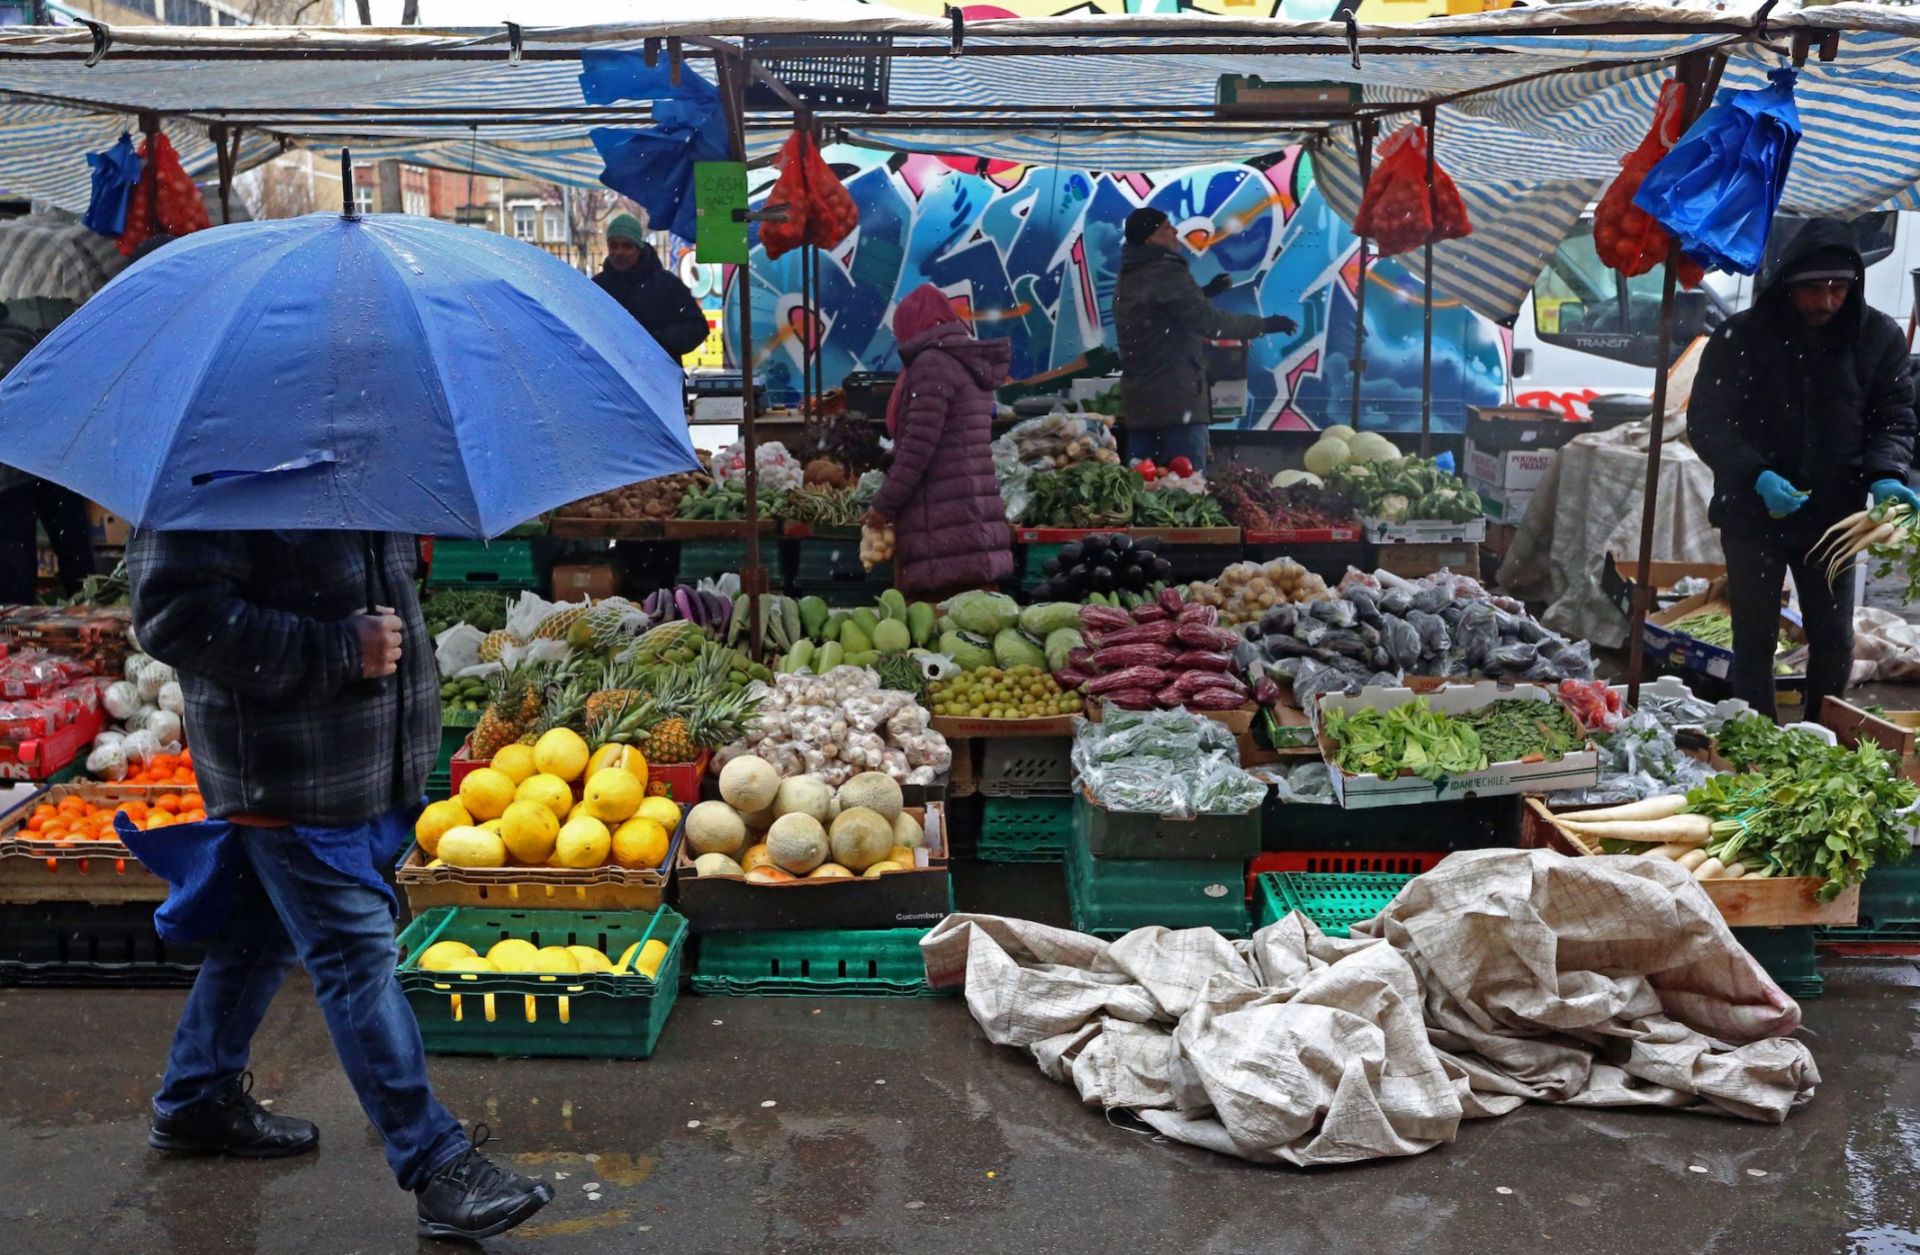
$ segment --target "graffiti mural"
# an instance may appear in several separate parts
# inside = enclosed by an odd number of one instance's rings
[[[995,0],[991,3],[964,3],[958,6],[969,20],[1014,17],[1050,17],[1085,13],[1170,15],[1184,13],[1316,21],[1332,19],[1341,6],[1340,0]],[[1439,0],[1362,0],[1350,6],[1361,23],[1417,21],[1427,17],[1462,11]],[[888,7],[936,15],[942,14],[951,0],[882,0]],[[1512,0],[1483,0],[1479,7],[1484,12],[1511,7]]]
[[[1303,150],[1292,149],[1266,164],[1212,166],[1152,175],[1026,167],[982,168],[974,159],[884,153],[836,146],[826,152],[858,205],[861,227],[829,255],[822,255],[818,318],[802,304],[799,252],[769,262],[756,246],[751,270],[758,371],[776,402],[799,395],[802,347],[817,335],[830,385],[851,371],[899,368],[888,320],[897,300],[924,281],[953,296],[979,335],[1012,341],[1014,379],[1025,383],[1113,368],[1111,310],[1125,215],[1144,204],[1166,211],[1193,252],[1193,275],[1201,283],[1225,273],[1234,285],[1217,303],[1240,312],[1287,313],[1300,325],[1296,333],[1257,340],[1248,350],[1246,427],[1298,429],[1349,421],[1358,242],[1320,197]],[[1369,267],[1363,422],[1381,431],[1419,428],[1422,322],[1418,272],[1390,258]],[[1437,430],[1459,429],[1467,406],[1498,404],[1505,388],[1502,330],[1450,302],[1435,302],[1434,419]],[[737,302],[727,308],[730,342],[737,343]],[[714,291],[713,275],[696,276],[695,291]]]

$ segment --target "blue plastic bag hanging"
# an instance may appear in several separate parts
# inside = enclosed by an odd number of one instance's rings
[[[648,66],[641,52],[590,50],[582,54],[581,90],[587,104],[604,104],[626,99],[654,100],[655,126],[639,129],[596,128],[589,135],[603,161],[602,183],[646,208],[649,220],[687,241],[697,239],[697,215],[692,183],[695,162],[724,161],[730,156],[727,135],[717,89],[684,66],[676,85],[666,63]]]
[[[119,141],[105,152],[87,154],[87,160],[92,169],[92,189],[89,207],[82,220],[84,225],[100,234],[117,239],[124,231],[128,210],[134,190],[138,187],[142,172],[142,163],[128,134],[123,133]]]
[[[1772,220],[1779,204],[1793,153],[1802,131],[1793,96],[1795,71],[1785,68],[1771,71],[1767,88],[1724,93],[1646,175],[1633,202],[1660,222],[1690,258],[1709,268],[1748,276],[1761,267]]]

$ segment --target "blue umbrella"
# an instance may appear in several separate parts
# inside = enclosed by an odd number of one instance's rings
[[[681,370],[620,305],[584,276],[536,248],[496,234],[414,216],[316,216],[227,226],[185,236],[120,274],[48,337],[0,385],[0,446],[7,464],[65,485],[144,528],[374,530],[463,537],[492,537],[547,509],[599,491],[698,467],[683,415]]]

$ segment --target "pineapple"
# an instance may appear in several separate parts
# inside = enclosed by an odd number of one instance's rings
[[[570,664],[560,664],[545,687],[537,717],[519,739],[522,744],[533,745],[546,732],[559,727],[579,728],[584,718],[586,702],[598,685],[595,677]]]
[[[627,708],[635,699],[644,695],[643,682],[647,679],[643,669],[631,663],[609,663],[600,679],[598,689],[587,698],[585,705],[585,719],[589,725],[598,724],[609,710]]]
[[[731,694],[709,682],[677,672],[661,685],[652,702],[644,740],[649,759],[660,764],[691,763],[702,753],[737,740],[743,734],[745,721],[756,703],[742,694]]]
[[[489,680],[490,700],[469,739],[469,758],[488,762],[504,746],[518,740],[539,714],[541,700],[538,668],[521,667],[503,671]]]

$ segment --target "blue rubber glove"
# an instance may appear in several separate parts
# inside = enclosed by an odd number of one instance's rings
[[[1755,487],[1773,518],[1783,518],[1795,512],[1804,505],[1810,493],[1796,489],[1787,479],[1768,469],[1759,475]]]
[[[1874,482],[1869,486],[1874,505],[1879,506],[1890,500],[1898,501],[1914,512],[1920,513],[1920,494],[1905,483],[1893,478],[1886,478]]]

